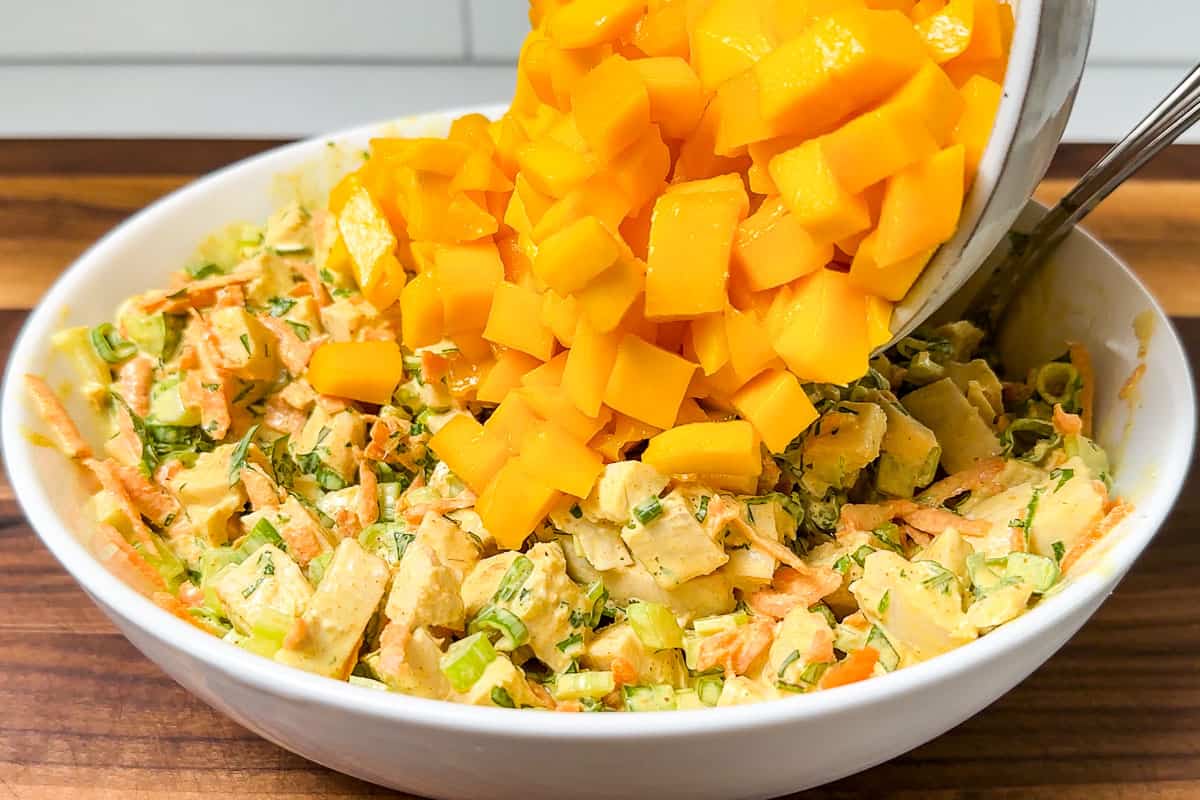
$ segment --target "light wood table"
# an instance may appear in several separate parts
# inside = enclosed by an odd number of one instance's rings
[[[1200,798],[1200,473],[1193,473],[1176,510],[1152,546],[1102,609],[1064,649],[1009,695],[955,730],[891,762],[806,795],[813,798],[855,797],[1091,800],[1095,798]],[[328,771],[256,737],[196,700],[141,656],[109,623],[40,544],[17,509],[7,482],[0,479],[0,799],[48,798],[145,800],[230,797],[291,798],[401,796]],[[28,310],[58,273],[95,239],[138,208],[203,172],[271,145],[266,142],[108,141],[38,142],[0,141],[0,354],[6,356]],[[1193,354],[1200,348],[1200,149],[1175,148],[1093,214],[1088,224],[1138,270],[1173,316]],[[1097,153],[1095,148],[1069,147],[1062,151],[1039,195],[1056,199]]]

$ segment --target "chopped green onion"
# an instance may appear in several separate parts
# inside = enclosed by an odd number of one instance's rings
[[[474,633],[485,630],[498,631],[502,637],[495,643],[500,650],[513,650],[529,641],[529,633],[527,627],[516,615],[506,609],[491,605],[487,605],[469,622],[468,633]]]
[[[840,574],[844,576],[848,574],[850,569],[851,559],[849,555],[842,555],[833,563],[832,568]]]
[[[633,515],[637,521],[643,525],[648,524],[663,514],[663,508],[657,496],[651,496],[635,506],[632,511]]]
[[[532,561],[524,555],[518,555],[503,576],[493,597],[493,602],[502,602],[509,601],[516,597],[518,592],[533,571],[534,566]]]
[[[627,617],[637,637],[646,647],[656,650],[680,648],[683,646],[683,633],[673,612],[664,605],[648,602],[629,603],[626,609]]]
[[[1039,395],[1049,404],[1060,404],[1067,410],[1074,409],[1076,394],[1081,385],[1080,375],[1077,369],[1068,363],[1056,362],[1051,362],[1039,367],[1035,381],[1035,387]]]
[[[572,505],[569,511],[570,514],[573,518],[578,519],[582,518],[583,514],[582,510],[579,504],[577,503]]]
[[[286,551],[286,544],[271,522],[265,518],[261,518],[256,523],[252,530],[243,540],[238,547],[243,559],[250,556],[265,544],[270,544]]]
[[[801,659],[801,656],[798,650],[792,650],[785,658],[781,664],[777,672],[777,677],[782,680],[785,676],[787,670],[792,664]]]
[[[284,320],[298,338],[303,342],[309,341],[310,337],[310,327],[306,324],[290,320]]]
[[[241,470],[244,466],[248,449],[259,427],[256,423],[250,427],[235,446],[231,454],[228,481],[231,487],[239,481]]]
[[[823,616],[830,627],[835,627],[838,623],[836,617],[830,607],[823,602],[819,602],[808,608],[810,612],[818,613]]]
[[[565,653],[577,650],[583,643],[583,634],[576,632],[570,635],[566,638],[556,643],[556,648],[561,652]]]
[[[863,566],[866,559],[871,553],[875,552],[875,548],[871,547],[868,545],[861,545],[851,556],[852,560],[860,566]]]
[[[1041,594],[1049,591],[1059,579],[1060,571],[1058,560],[1026,552],[1012,552],[1007,555],[1004,575],[1005,579],[1019,581],[1032,587],[1034,592]]]
[[[1054,555],[1054,559],[1057,563],[1061,564],[1061,563],[1066,551],[1065,544],[1061,541],[1054,541],[1051,546]]]
[[[590,609],[590,617],[588,621],[588,626],[594,628],[599,624],[604,613],[605,607],[610,595],[602,580],[596,580],[588,586],[584,596],[586,608]]]
[[[282,317],[295,306],[297,301],[291,298],[275,296],[269,299],[267,303],[267,307],[269,314],[273,317]]]
[[[696,680],[695,686],[696,692],[701,702],[710,707],[716,706],[718,702],[724,686],[724,681],[721,675],[715,674],[699,676]]]
[[[503,686],[496,686],[491,689],[490,697],[494,705],[505,708],[516,708],[516,704],[508,691]]]
[[[676,706],[674,690],[672,686],[663,684],[656,684],[648,686],[627,686],[623,687],[626,709],[630,711],[659,711],[674,710]]]
[[[582,671],[571,674],[561,674],[556,678],[554,695],[557,699],[568,700],[587,698],[601,698],[615,690],[615,680],[612,671]]]
[[[219,265],[211,262],[207,263],[185,266],[185,272],[192,278],[197,280],[216,275],[223,274]]]
[[[1062,489],[1065,484],[1074,477],[1074,470],[1070,468],[1056,468],[1049,473],[1049,479],[1058,481],[1053,491],[1055,493]]]
[[[457,692],[466,692],[477,682],[490,662],[497,658],[497,653],[485,634],[480,631],[451,644],[440,660],[440,670]]]
[[[879,652],[879,664],[888,672],[893,671],[899,666],[900,656],[880,628],[873,626],[865,644]]]
[[[695,517],[698,522],[703,523],[707,517],[709,503],[711,498],[707,494],[700,497],[697,509],[695,513]]]
[[[133,342],[123,339],[117,332],[111,323],[104,323],[91,329],[89,336],[93,348],[99,357],[109,364],[116,364],[124,361],[136,354],[137,346]]]

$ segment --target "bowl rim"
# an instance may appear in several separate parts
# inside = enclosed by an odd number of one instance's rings
[[[511,714],[509,710],[469,706],[393,693],[384,693],[288,668],[240,649],[194,627],[162,609],[104,568],[59,518],[42,485],[34,477],[34,445],[24,436],[21,420],[25,406],[22,373],[33,370],[45,339],[58,325],[58,315],[85,276],[106,263],[107,254],[121,241],[156,226],[160,216],[220,188],[245,169],[292,161],[327,142],[358,138],[396,121],[361,126],[292,143],[224,167],[152,203],[112,230],[79,257],[55,282],[26,320],[13,346],[5,374],[0,422],[7,472],[18,503],[41,541],[100,608],[165,646],[264,694],[446,731],[502,735],[511,740],[535,740],[554,737],[591,741],[733,733],[750,729],[797,725],[862,708],[981,667],[1031,640],[1042,637],[1060,623],[1103,598],[1155,536],[1182,489],[1192,457],[1196,426],[1191,369],[1171,320],[1122,259],[1083,229],[1071,234],[1089,239],[1113,261],[1155,314],[1170,359],[1183,367],[1182,380],[1186,380],[1178,439],[1187,445],[1166,455],[1155,484],[1107,552],[1105,569],[1091,569],[1015,621],[959,648],[916,665],[849,686],[749,705],[670,714]],[[413,116],[417,119],[495,111],[495,106],[469,106]]]

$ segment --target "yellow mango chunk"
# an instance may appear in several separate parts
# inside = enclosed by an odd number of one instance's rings
[[[671,428],[651,438],[641,460],[665,474],[715,473],[733,475],[756,476],[762,473],[762,461],[759,439],[752,425],[743,419],[724,422],[698,422]]]
[[[616,331],[601,334],[585,321],[581,321],[574,335],[574,344],[568,352],[561,385],[574,404],[586,415],[594,417],[599,415],[607,382],[615,360],[620,333]]]
[[[495,244],[489,241],[475,244],[446,246],[436,252],[433,274],[443,306],[443,331],[450,335],[466,332],[480,332],[486,324],[493,293],[503,279],[504,268]]]
[[[777,122],[768,122],[762,114],[758,82],[753,70],[746,71],[727,80],[718,87],[714,102],[718,118],[714,146],[715,153],[722,156],[739,156],[747,145],[785,135],[788,131],[785,126]]]
[[[404,284],[405,274],[394,254],[397,242],[387,219],[366,189],[358,185],[345,201],[337,218],[338,229],[351,259],[355,279],[367,300],[380,309],[388,307],[397,299]]]
[[[673,191],[661,196],[655,204],[651,225],[646,278],[646,316],[651,319],[687,318],[723,310],[726,302],[726,284],[733,241],[739,219],[740,207],[737,200],[722,192],[699,192]]]
[[[973,24],[969,45],[955,60],[968,64],[985,64],[1002,60],[1007,56],[1009,32],[1005,30],[1012,17],[1011,6],[999,3],[995,0],[971,0],[973,7]]]
[[[776,41],[783,42],[795,37],[820,18],[834,12],[849,8],[887,8],[892,6],[859,0],[784,0],[775,3],[771,20],[771,29]]]
[[[561,386],[543,386],[541,387],[524,387],[516,392],[540,418],[554,423],[581,442],[587,442],[611,420],[611,411],[602,407],[598,415],[587,415],[578,409]]]
[[[882,99],[915,73],[926,58],[924,46],[908,18],[898,12],[847,8],[822,17],[759,61],[754,67],[759,87],[762,112],[766,120],[783,124],[795,134],[814,135],[826,132],[841,120]]]
[[[851,194],[857,194],[908,166],[931,155],[939,149],[938,143],[925,126],[914,122],[897,106],[886,104],[880,108],[860,115],[833,132],[820,138],[823,158],[840,184]]]
[[[539,366],[542,362],[527,354],[515,349],[506,349],[499,352],[493,362],[480,379],[477,388],[476,399],[481,402],[500,403],[507,396],[508,392],[519,387],[523,376]]]
[[[865,291],[890,301],[898,301],[902,299],[931,258],[936,248],[930,248],[910,258],[881,267],[875,260],[875,232],[861,242],[854,256],[849,275],[851,282]]]
[[[636,215],[651,202],[662,187],[671,169],[672,157],[657,125],[650,125],[640,139],[621,153],[606,166],[606,174],[624,194],[628,202],[630,215]]]
[[[545,240],[538,249],[533,265],[534,274],[555,292],[564,296],[577,292],[615,263],[621,254],[620,245],[611,231],[595,217],[586,216],[565,227]]]
[[[526,435],[540,423],[539,418],[521,395],[516,392],[511,392],[500,402],[484,425],[485,433],[504,443],[508,453],[514,456],[519,454],[520,446]]]
[[[613,330],[619,325],[642,293],[646,284],[646,267],[635,258],[621,256],[614,265],[591,281],[587,286],[575,293],[581,316],[598,332],[605,333]]]
[[[872,351],[886,344],[891,338],[890,322],[893,309],[893,303],[880,297],[868,295],[866,299],[867,307],[867,318],[868,342]]]
[[[675,139],[681,139],[691,132],[699,120],[705,106],[705,95],[698,76],[686,60],[679,57],[654,57],[637,59],[631,62],[638,72],[648,94],[650,111],[650,121],[659,125],[664,137]]]
[[[524,541],[544,519],[560,496],[559,492],[533,476],[519,460],[513,459],[504,464],[479,496],[475,507],[485,527],[501,549],[519,549]]]
[[[689,329],[691,345],[697,359],[705,375],[711,375],[727,364],[730,357],[730,349],[728,341],[724,314],[716,313],[698,316],[690,322]]]
[[[990,137],[998,107],[1002,96],[1002,88],[1000,84],[977,74],[966,81],[960,91],[966,106],[954,130],[952,138],[953,142],[964,147],[965,186],[970,186],[973,182]]]
[[[795,375],[805,382],[826,382],[844,385],[857,379],[867,372],[870,349],[867,334],[865,297],[844,273],[823,269],[801,279],[793,285],[791,300],[773,343],[776,351]]]
[[[839,182],[824,154],[820,140],[813,139],[771,158],[769,169],[770,176],[779,189],[782,200],[797,222],[817,241],[830,242],[847,237],[871,227],[871,218],[869,208],[864,195],[850,192]]]
[[[710,421],[708,416],[695,400],[689,397],[683,400],[675,422],[675,426],[693,423]]]
[[[542,483],[564,493],[580,498],[586,497],[603,469],[603,462],[598,454],[554,424],[546,422],[541,424],[528,434],[522,443],[519,460],[529,473]]]
[[[697,18],[690,37],[690,59],[706,90],[714,90],[724,81],[745,71],[773,49],[765,12],[770,3],[766,0],[713,0]]]
[[[619,343],[615,360],[605,389],[604,403],[613,409],[643,422],[661,428],[667,428],[673,424],[695,369],[696,365],[675,354],[650,344],[633,334],[625,334]]]
[[[753,425],[758,434],[772,453],[780,453],[819,416],[795,375],[783,369],[774,369],[763,372],[740,389],[733,396],[732,401],[739,414]]]
[[[687,26],[687,5],[681,1],[651,9],[643,18],[636,23],[633,34],[633,44],[649,57],[673,57],[688,58],[690,51]]]
[[[534,242],[541,244],[549,237],[582,218],[591,216],[596,218],[612,231],[616,231],[629,212],[630,202],[625,193],[612,178],[605,174],[594,176],[570,191],[547,209],[533,228],[531,235]]]
[[[736,171],[706,178],[670,184],[666,187],[665,194],[720,194],[722,202],[726,202],[735,210],[738,221],[745,219],[749,212],[749,201],[743,177]]]
[[[646,9],[646,0],[575,0],[553,12],[547,20],[546,31],[549,36],[559,47],[571,49],[592,46],[616,40],[631,30]]]
[[[912,258],[953,237],[960,216],[963,198],[964,146],[956,145],[939,152],[893,176],[887,182],[879,222],[875,234],[874,259],[878,265],[887,266]]]
[[[309,383],[320,393],[380,405],[388,403],[404,372],[402,356],[398,345],[393,341],[325,342],[316,349],[308,365],[307,376]]]
[[[565,347],[571,347],[580,316],[580,312],[577,300],[572,296],[563,297],[552,291],[543,294],[543,303],[540,316],[541,322],[552,330],[557,340]]]
[[[422,272],[406,284],[400,294],[401,324],[401,339],[405,347],[413,349],[433,344],[443,338],[443,309],[435,278],[429,273]]]
[[[922,122],[938,144],[943,147],[951,143],[952,136],[965,107],[964,97],[942,69],[932,61],[927,61],[915,74],[888,99],[886,105],[895,109],[908,119]]]
[[[549,386],[556,387],[561,385],[566,363],[568,352],[563,352],[558,354],[553,358],[525,374],[521,380],[522,386]]]
[[[455,415],[429,440],[429,446],[450,469],[457,476],[475,493],[482,492],[508,458],[509,454],[502,438],[488,435],[482,425],[469,415]]]
[[[487,210],[465,193],[449,191],[452,178],[434,173],[406,169],[398,171],[401,178],[399,191],[409,237],[415,240],[437,242],[471,242],[495,233],[498,229],[498,222]]]
[[[452,180],[450,187],[451,192],[468,191],[510,192],[513,188],[513,183],[493,161],[491,151],[476,150],[471,152]]]
[[[939,64],[950,60],[963,53],[971,42],[975,20],[974,9],[976,0],[949,0],[944,8],[917,23],[914,28],[924,41],[930,55]]]
[[[483,338],[496,344],[522,351],[542,361],[548,361],[554,353],[555,340],[552,330],[540,322],[543,301],[541,293],[503,280],[495,289],[487,322],[482,334]]]
[[[371,139],[369,144],[373,156],[387,160],[394,165],[407,167],[420,171],[430,172],[449,177],[454,176],[461,168],[472,151],[464,143],[448,139],[428,137],[414,138],[382,137]]]
[[[671,179],[676,182],[701,179],[723,174],[745,170],[748,165],[745,155],[728,157],[716,153],[716,141],[720,124],[720,103],[714,98],[707,106],[694,130],[680,144]]]
[[[588,72],[613,53],[613,47],[607,43],[584,48],[572,49],[555,48],[550,52],[551,66],[551,78],[556,108],[565,111],[571,108],[574,89]]]
[[[780,197],[766,199],[756,212],[739,224],[732,252],[732,275],[744,281],[749,289],[754,292],[775,288],[822,267],[829,262],[833,254],[832,245],[827,242],[817,242],[787,209]]]
[[[730,357],[729,362],[739,386],[748,381],[777,359],[764,325],[752,311],[743,312],[729,306],[725,311],[725,324]]]
[[[572,94],[572,111],[580,134],[601,161],[607,162],[642,137],[650,123],[650,99],[638,69],[624,57],[613,55],[601,62],[577,83]]]
[[[530,220],[535,223],[554,198],[562,197],[571,189],[582,183],[595,172],[595,165],[588,155],[549,138],[543,138],[523,145],[518,152],[517,158],[521,174],[532,188],[550,199],[540,213],[530,207],[528,193],[523,191],[522,196]]]

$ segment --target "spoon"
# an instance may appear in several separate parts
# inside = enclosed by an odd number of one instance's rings
[[[1030,277],[1077,223],[1127,179],[1134,174],[1200,119],[1200,68],[1200,63],[1121,140],[1102,156],[1054,207],[1047,211],[1028,234],[1012,231],[998,247],[1009,247],[1011,251],[989,275],[982,273],[981,264],[998,263],[988,258],[977,264],[959,262],[952,270],[961,270],[957,282],[965,287],[939,308],[922,307],[910,319],[904,320],[893,341],[906,334],[930,316],[945,321],[967,317],[983,323],[994,330],[1011,302]]]

